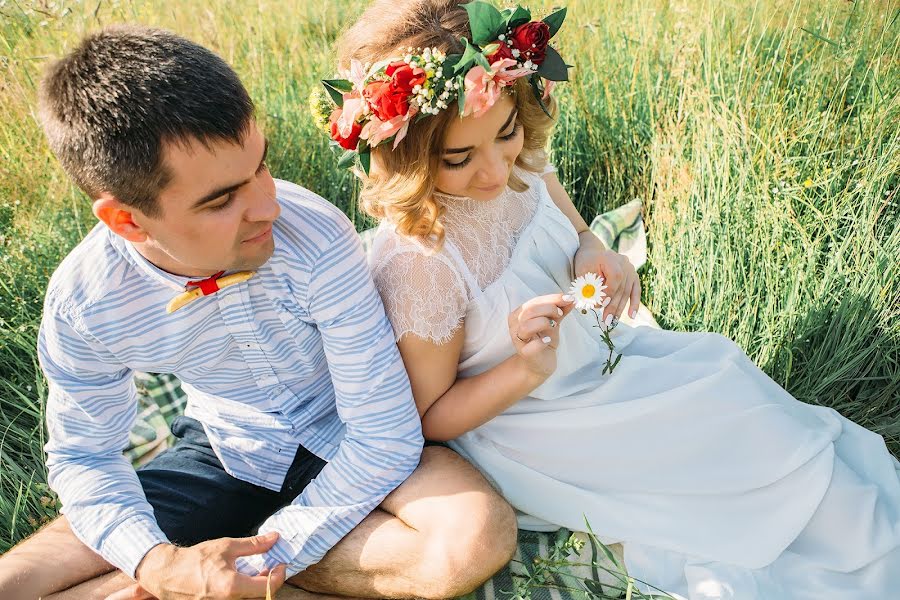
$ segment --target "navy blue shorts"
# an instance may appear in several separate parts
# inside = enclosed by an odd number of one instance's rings
[[[242,537],[254,534],[258,526],[279,509],[292,502],[325,466],[325,462],[301,446],[297,452],[281,490],[277,492],[240,480],[228,474],[215,454],[201,424],[195,419],[179,416],[172,423],[172,433],[177,438],[176,443],[137,471],[147,499],[152,506],[159,526],[172,543],[183,546],[193,545],[207,540],[225,537]]]

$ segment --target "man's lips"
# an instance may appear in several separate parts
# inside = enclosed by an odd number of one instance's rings
[[[263,231],[253,237],[244,240],[244,243],[254,243],[263,241],[267,239],[271,236],[272,226],[270,225]]]

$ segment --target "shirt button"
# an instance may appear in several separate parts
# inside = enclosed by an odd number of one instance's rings
[[[278,385],[273,388],[274,393],[277,395],[283,393],[286,387],[282,385]]]

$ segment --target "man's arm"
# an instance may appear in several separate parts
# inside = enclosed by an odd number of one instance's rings
[[[288,578],[316,563],[392,491],[409,476],[418,464],[423,442],[419,417],[413,401],[408,378],[394,340],[393,333],[372,280],[358,236],[349,221],[341,215],[341,234],[319,257],[313,269],[305,301],[322,337],[326,357],[334,387],[338,413],[346,428],[346,435],[337,453],[316,478],[294,501],[267,520],[259,532],[278,531],[281,537],[270,552],[263,556],[239,561],[239,570],[252,573],[284,562]]]
[[[47,302],[38,341],[38,355],[49,385],[46,413],[49,440],[46,446],[50,485],[60,496],[64,513],[77,537],[109,562],[132,577],[139,562],[149,550],[168,540],[158,526],[134,470],[122,453],[128,442],[128,434],[136,416],[137,403],[131,370],[119,365],[102,345],[74,327],[68,318],[55,312]]]

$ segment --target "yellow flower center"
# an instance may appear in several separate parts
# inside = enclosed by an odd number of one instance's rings
[[[588,298],[592,298],[596,291],[594,285],[586,284],[582,289],[582,293],[583,297]]]

